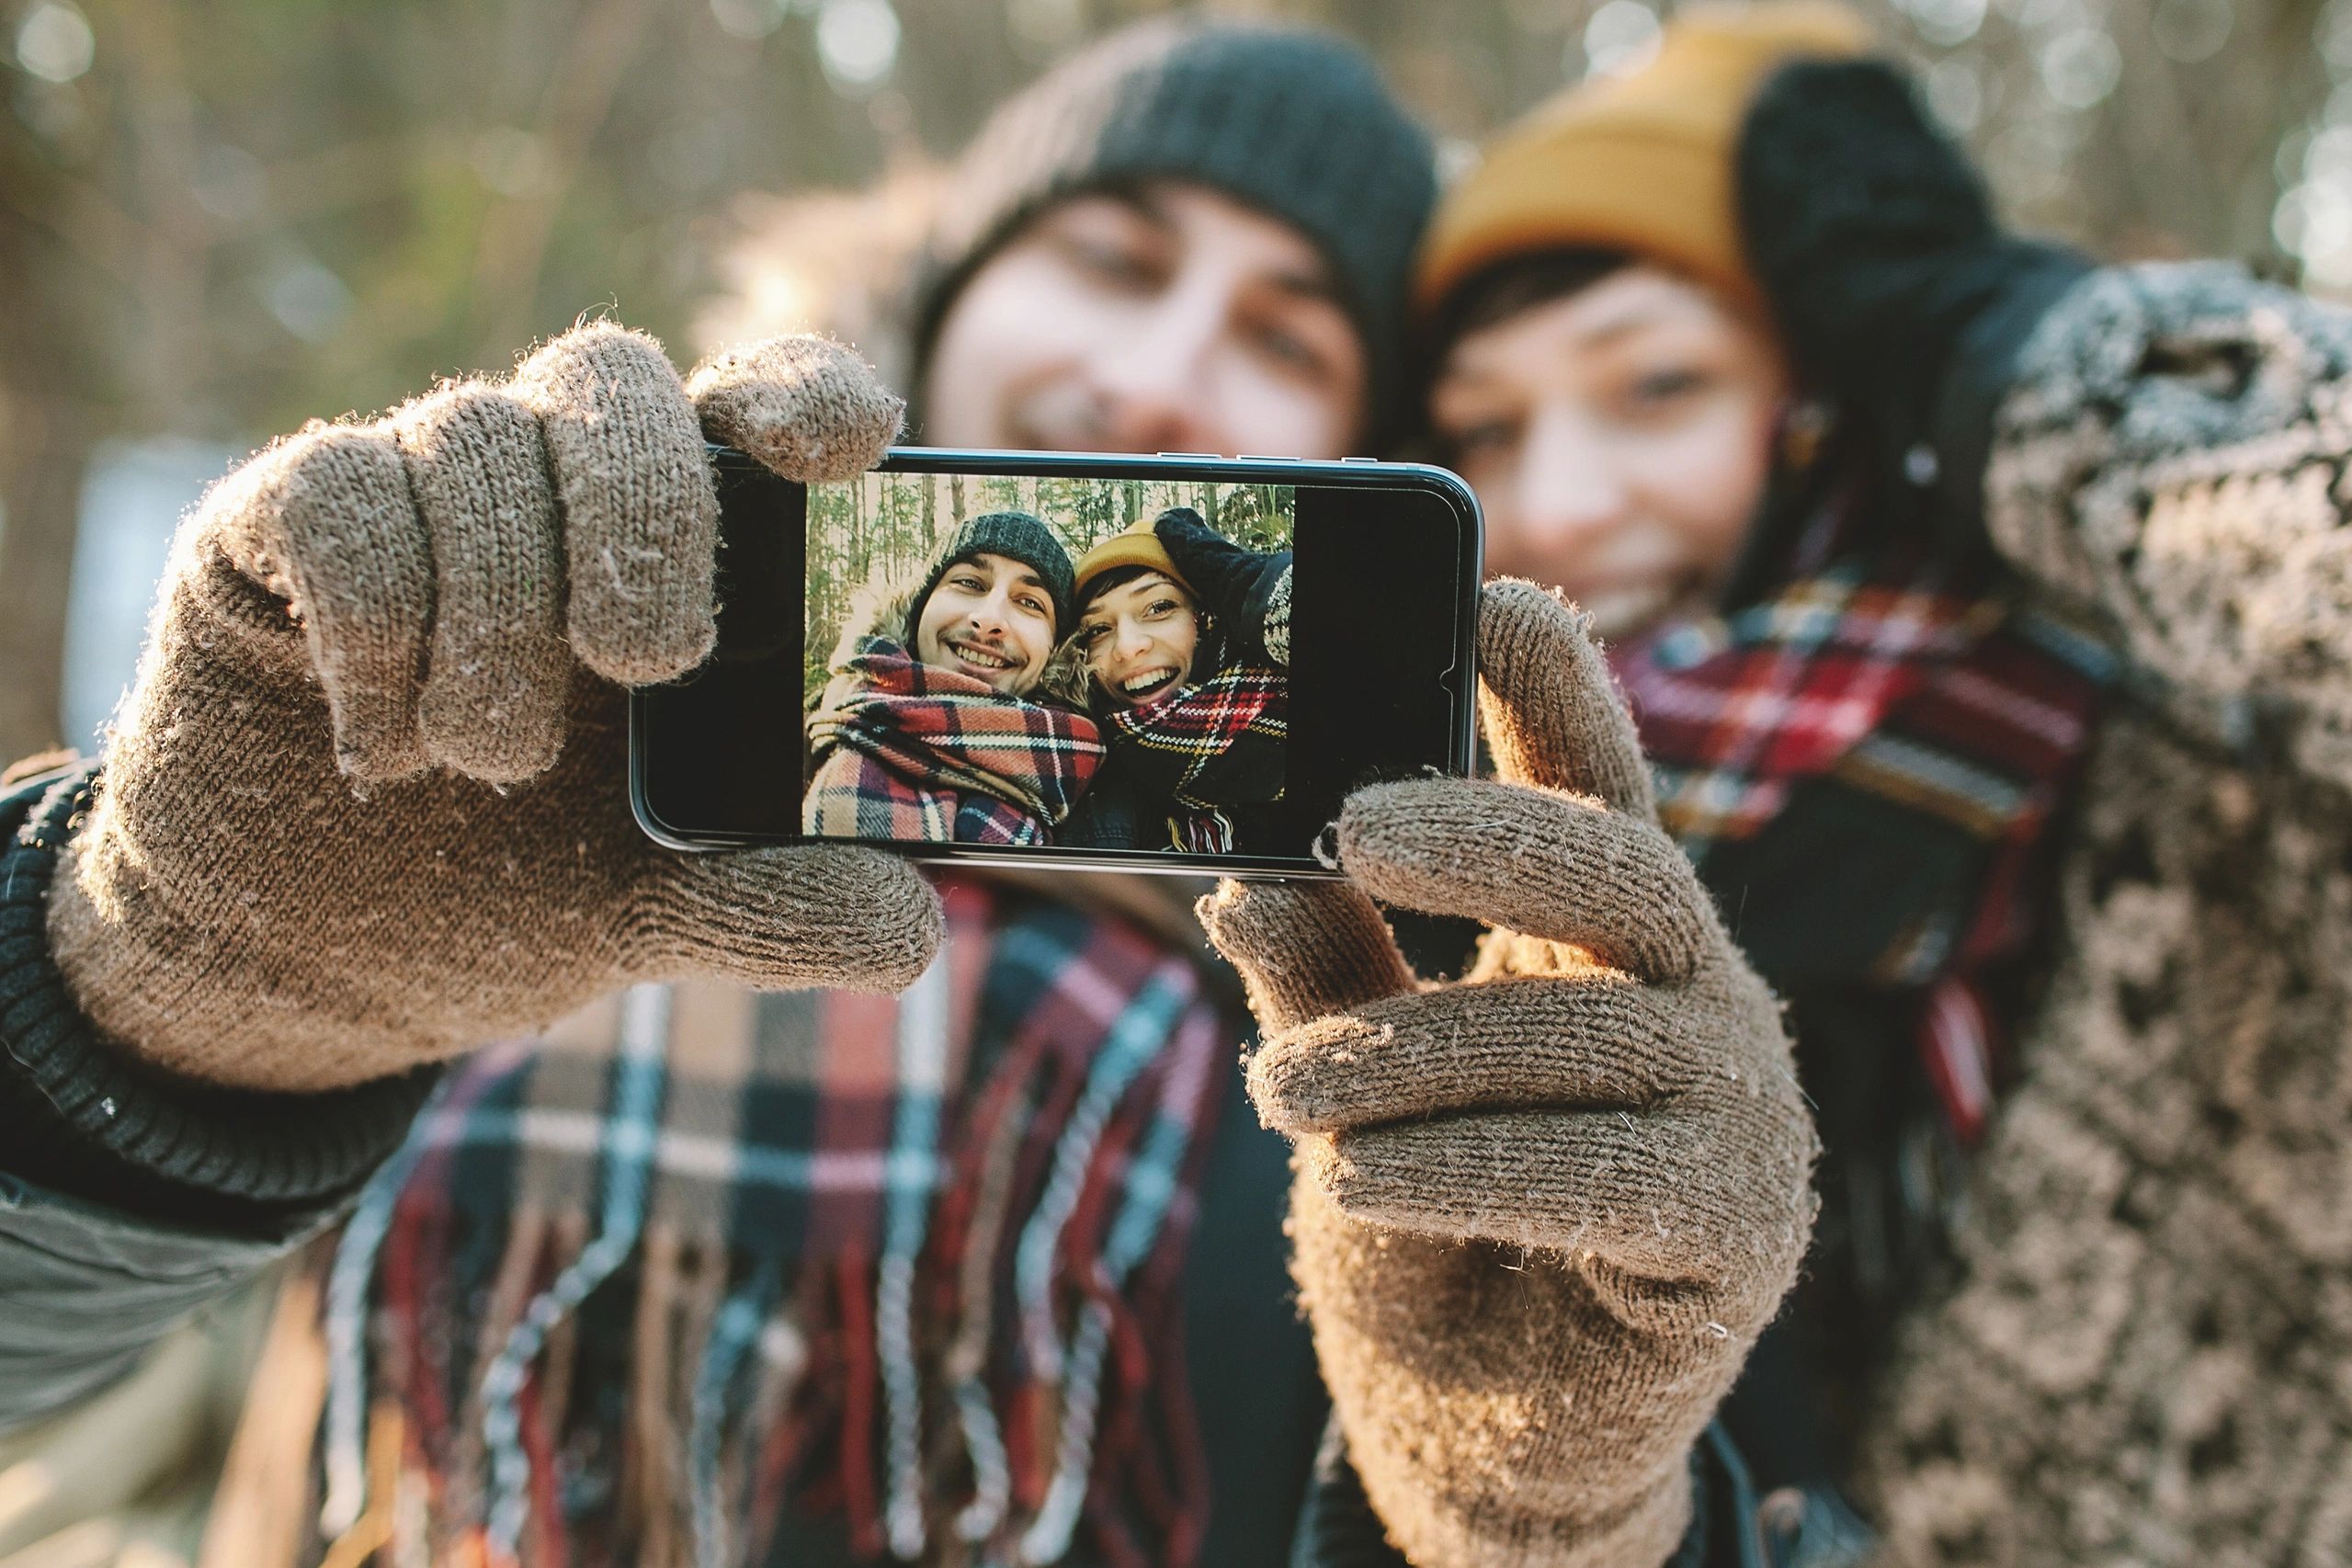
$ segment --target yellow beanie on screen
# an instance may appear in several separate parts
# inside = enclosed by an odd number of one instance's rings
[[[1090,582],[1108,572],[1121,567],[1142,566],[1162,573],[1190,593],[1194,591],[1176,568],[1151,523],[1142,523],[1100,540],[1081,556],[1074,569],[1074,605],[1083,606]]]
[[[1738,233],[1733,187],[1735,139],[1753,97],[1776,66],[1798,57],[1850,57],[1871,48],[1871,30],[1857,13],[1831,0],[1764,0],[1763,4],[1691,6],[1665,27],[1656,57],[1632,74],[1582,83],[1564,90],[1492,139],[1480,164],[1444,197],[1425,244],[1414,290],[1417,312],[1426,321],[1464,281],[1498,262],[1547,251],[1586,247],[1619,249],[1659,261],[1717,289],[1744,309],[1762,311]]]

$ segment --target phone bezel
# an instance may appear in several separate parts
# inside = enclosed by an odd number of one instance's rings
[[[1333,461],[1185,454],[1094,454],[925,447],[891,449],[876,471],[1020,476],[1178,480],[1426,493],[1445,504],[1457,528],[1452,666],[1438,674],[1450,698],[1451,718],[1444,739],[1449,754],[1435,766],[1450,774],[1466,775],[1473,768],[1476,618],[1483,555],[1483,521],[1473,493],[1457,474],[1435,465],[1351,458]],[[629,785],[630,807],[642,832],[667,847],[694,853],[834,843],[863,844],[928,862],[1019,869],[1051,867],[1149,874],[1330,878],[1343,873],[1309,857],[1199,855],[1165,850],[1112,849],[1055,845],[1011,847],[937,842],[855,840],[810,835],[747,834],[688,828],[664,821],[648,798],[645,773],[648,704],[660,688],[640,687],[629,694]],[[753,462],[743,453],[713,446],[714,461]]]

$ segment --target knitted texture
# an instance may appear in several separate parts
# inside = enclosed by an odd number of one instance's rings
[[[2063,874],[2046,1005],[2020,1029],[2022,1076],[1976,1163],[1952,1280],[1912,1314],[1860,1454],[1861,1480],[1893,1563],[2275,1565],[2352,1561],[2352,552],[2343,418],[2352,401],[2352,317],[2224,266],[2119,267],[2095,273],[2043,318],[1995,426],[1988,526],[2007,556],[2097,619],[2138,672],[2086,771],[2082,817]]]
[[[1664,29],[1655,58],[1630,74],[1597,76],[1565,88],[1490,140],[1477,166],[1446,191],[1417,264],[1414,303],[1425,317],[1439,316],[1451,295],[1494,267],[1549,252],[1592,249],[1628,253],[1661,261],[1752,311],[1762,306],[1734,214],[1732,154],[1743,119],[1763,78],[1792,57],[1847,57],[1870,46],[1870,28],[1861,16],[1835,0],[1778,0],[1760,6],[1684,6]]]
[[[912,643],[926,603],[950,566],[992,553],[1029,566],[1042,577],[1054,606],[1056,636],[1068,632],[1072,623],[1074,567],[1065,549],[1042,520],[1028,513],[1006,509],[974,517],[945,536],[934,551],[926,575],[909,602],[903,633],[892,633]]]
[[[2006,234],[1996,223],[1985,187],[1963,151],[1936,127],[1904,75],[1882,62],[1801,61],[1778,71],[1755,96],[1734,155],[1737,210],[1749,260],[1801,376],[1817,394],[1832,400],[1885,466],[1883,491],[1892,497],[1945,483],[1937,517],[1950,545],[1981,546],[1979,475],[1991,400],[1979,387],[2006,385],[2009,361],[2040,312],[2089,267],[2079,255]],[[1956,437],[1953,449],[1938,452],[1934,442]]]
[[[1201,906],[1213,938],[1241,971],[1267,1036],[1247,1067],[1261,1118],[1296,1141],[1295,1270],[1353,1462],[1396,1544],[1414,1561],[1449,1565],[1658,1562],[1669,1556],[1688,1521],[1688,1452],[1796,1274],[1814,1208],[1808,1179],[1816,1149],[1773,997],[1739,958],[1687,863],[1660,827],[1630,720],[1578,616],[1529,584],[1490,586],[1481,612],[1482,712],[1501,779],[1401,781],[1358,792],[1336,824],[1346,884],[1227,885]],[[1493,926],[1464,983],[1418,990],[1371,899]]]
[[[59,967],[97,1028],[150,1063],[203,1079],[264,1089],[322,1089],[386,1076],[506,1033],[531,1030],[627,981],[712,972],[759,985],[898,986],[921,971],[937,937],[937,900],[903,863],[846,846],[689,857],[658,848],[636,828],[627,801],[625,682],[668,680],[692,668],[712,646],[716,505],[701,426],[806,480],[844,478],[875,460],[896,428],[897,406],[848,351],[808,339],[767,345],[706,367],[691,397],[653,342],[613,325],[593,324],[554,339],[503,383],[449,386],[372,424],[314,425],[262,452],[215,487],[176,537],[153,636],[105,762],[104,783],[51,896],[47,926]]]
[[[256,1225],[270,1231],[313,1222],[319,1211],[348,1197],[399,1142],[437,1077],[429,1070],[301,1099],[174,1081],[97,1047],[49,954],[44,937],[46,902],[62,846],[90,803],[91,776],[78,769],[50,788],[37,802],[0,801],[0,1050],[8,1059],[0,1074],[0,1125],[7,1128],[9,1169],[39,1174],[43,1187],[222,1231]]]
[[[1414,250],[1437,197],[1435,157],[1428,137],[1390,94],[1362,51],[1319,32],[1187,18],[1156,18],[1123,28],[1065,61],[997,110],[944,182],[915,293],[915,384],[920,386],[932,341],[962,284],[1029,218],[1067,195],[1158,178],[1202,184],[1295,227],[1313,243],[1332,267],[1339,297],[1367,346],[1376,430],[1403,410],[1397,332]]]

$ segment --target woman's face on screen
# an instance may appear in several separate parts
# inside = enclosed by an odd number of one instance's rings
[[[1199,643],[1199,617],[1190,594],[1164,573],[1149,571],[1096,593],[1080,616],[1076,642],[1098,687],[1113,701],[1139,707],[1179,686],[1189,676]]]

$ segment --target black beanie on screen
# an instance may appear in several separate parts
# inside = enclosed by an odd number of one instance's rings
[[[925,606],[946,572],[957,562],[992,554],[1016,561],[1033,568],[1044,581],[1055,609],[1057,639],[1070,624],[1074,570],[1064,547],[1041,519],[1016,509],[987,513],[971,518],[940,540],[920,587],[908,604],[905,641],[912,647]]]
[[[1198,182],[1300,230],[1324,256],[1368,353],[1370,423],[1376,432],[1391,428],[1400,398],[1402,326],[1412,260],[1437,194],[1432,142],[1390,93],[1369,57],[1351,45],[1319,32],[1184,17],[1157,17],[1119,29],[1061,63],[1001,107],[949,176],[921,264],[915,298],[915,386],[920,390],[939,326],[960,288],[1000,244],[1045,207],[1072,195],[1158,177]]]

